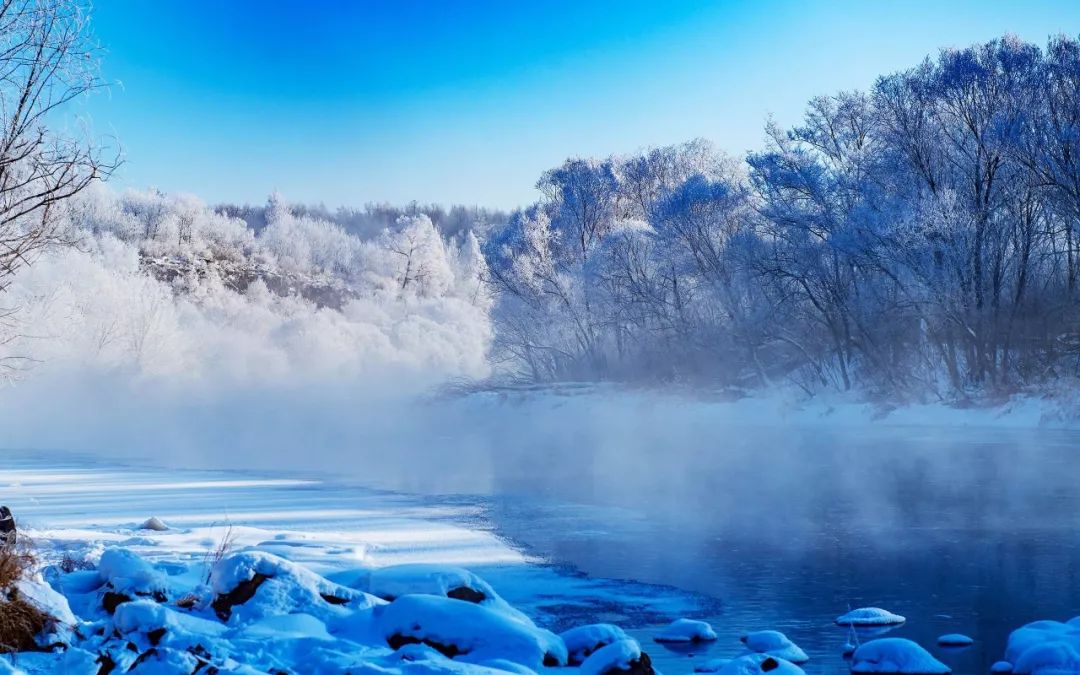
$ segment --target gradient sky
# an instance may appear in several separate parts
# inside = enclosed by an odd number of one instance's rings
[[[962,46],[1010,32],[1042,44],[1051,33],[1080,34],[1079,1],[869,1],[804,2],[780,0],[578,0],[569,2],[360,0],[97,0],[93,9],[93,29],[106,51],[102,68],[112,90],[83,104],[97,132],[118,137],[127,161],[113,180],[114,184],[195,193],[208,201],[261,202],[275,188],[291,201],[360,205],[368,201],[461,203],[511,207],[534,201],[538,174],[572,155],[606,155],[703,136],[737,156],[761,144],[765,117],[771,113],[783,124],[797,123],[808,97],[844,89],[868,87],[879,74],[909,67],[944,46]]]

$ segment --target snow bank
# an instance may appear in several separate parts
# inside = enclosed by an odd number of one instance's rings
[[[930,653],[913,641],[901,638],[880,638],[863,644],[852,654],[851,673],[875,673],[893,675],[943,675],[951,673],[951,669],[933,657]]]

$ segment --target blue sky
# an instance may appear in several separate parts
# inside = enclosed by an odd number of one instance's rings
[[[83,105],[97,132],[118,137],[127,161],[112,181],[118,185],[192,192],[211,202],[226,200],[259,203],[275,188],[292,201],[361,205],[367,201],[460,203],[510,207],[533,201],[538,174],[572,155],[606,155],[703,136],[736,156],[760,145],[768,113],[786,125],[797,121],[810,96],[870,85],[878,74],[909,67],[943,46],[961,46],[1010,32],[1042,44],[1051,33],[1080,34],[1080,1],[1050,0],[1018,2],[719,0],[579,0],[566,2],[362,0],[98,0],[93,10],[94,31],[105,49],[102,74],[115,85]]]

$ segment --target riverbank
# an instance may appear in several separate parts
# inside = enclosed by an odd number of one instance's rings
[[[392,671],[393,650],[365,627],[365,610],[383,601],[368,592],[373,571],[430,569],[444,576],[447,570],[466,568],[505,593],[528,619],[535,631],[562,630],[596,616],[639,628],[662,624],[677,617],[703,612],[710,600],[673,589],[585,577],[522,552],[490,532],[481,504],[465,500],[423,498],[306,478],[233,472],[180,470],[104,463],[75,455],[4,452],[3,498],[17,516],[21,539],[31,543],[45,582],[64,596],[75,617],[75,630],[64,638],[73,647],[62,654],[19,654],[15,665],[28,672],[98,672],[100,656],[116,649],[104,635],[124,623],[133,635],[162,627],[182,635],[181,642],[198,642],[211,656],[194,655],[221,669],[264,673],[279,668],[295,672],[344,672],[362,663]],[[221,560],[268,566],[297,583],[255,596],[246,616],[216,624],[214,599],[203,598]],[[315,580],[335,590],[315,599],[303,597],[303,589]],[[138,653],[110,655],[117,664],[129,666],[152,645],[142,645]],[[159,601],[166,614],[148,612],[135,606]],[[400,583],[429,583],[430,573]],[[350,602],[337,607],[334,592]],[[116,606],[117,593],[128,600]]]

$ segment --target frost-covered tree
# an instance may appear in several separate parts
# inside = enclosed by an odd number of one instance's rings
[[[107,159],[96,142],[87,135],[59,131],[66,104],[103,86],[97,71],[97,50],[89,32],[84,6],[76,0],[9,0],[0,7],[0,187],[0,289],[8,283],[11,275],[44,248],[70,240],[62,228],[61,208],[66,200],[84,190],[92,181],[109,173],[116,161]]]

